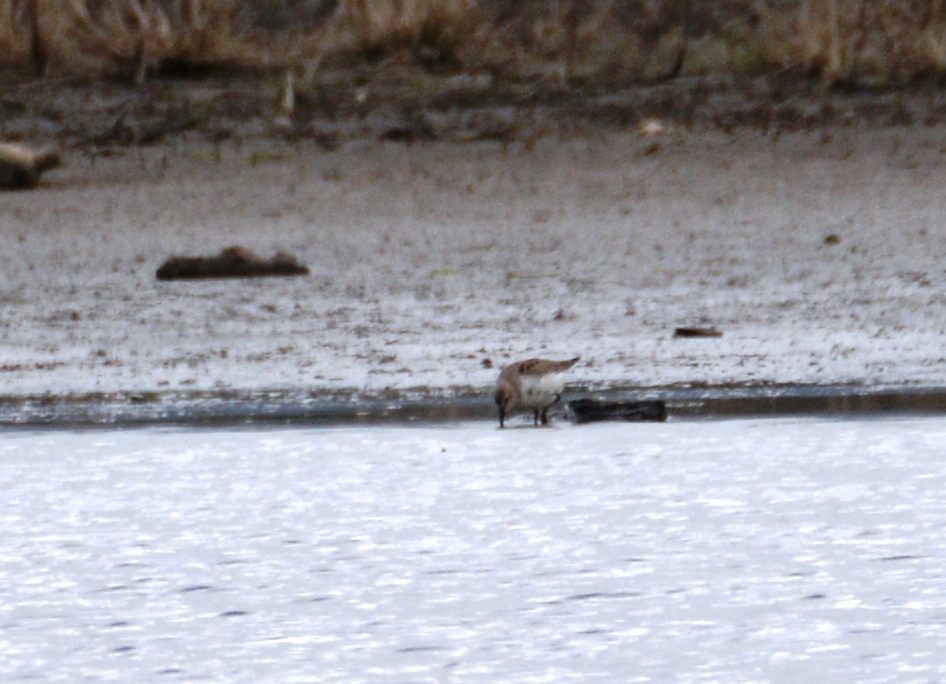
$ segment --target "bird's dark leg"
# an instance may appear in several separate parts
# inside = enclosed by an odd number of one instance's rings
[[[505,410],[501,405],[499,408],[499,423],[501,428],[505,427],[504,426]]]
[[[538,426],[539,422],[540,413],[539,409],[535,409],[534,412],[534,426]]]
[[[541,421],[543,425],[548,425],[548,409],[562,398],[560,394],[555,396],[555,399],[548,405],[543,408],[541,412]]]

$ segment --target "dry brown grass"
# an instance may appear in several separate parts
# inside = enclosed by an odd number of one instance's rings
[[[360,52],[394,51],[415,45],[427,38],[435,41],[460,42],[461,23],[470,19],[476,9],[474,0],[331,0],[281,12],[271,12],[272,4],[262,0],[0,0],[0,65],[33,68],[44,73],[141,78],[170,64],[234,66],[254,70],[295,66],[312,72],[326,56]]]
[[[500,77],[552,79],[560,81],[634,82],[690,73],[796,70],[820,75],[828,83],[846,80],[897,81],[946,69],[946,0],[601,0],[591,3],[578,0],[329,0],[290,3],[273,0],[0,0],[0,67],[32,67],[45,73],[116,77],[138,80],[174,65],[234,66],[253,70],[293,68],[308,81],[326,64],[395,57],[426,69],[488,70]]]
[[[27,14],[31,6],[24,0],[0,0],[0,54],[4,63],[0,66],[13,66],[27,63],[30,59],[30,48],[29,31],[30,19]]]
[[[767,58],[782,66],[819,74],[827,84],[844,81],[887,83],[901,82],[918,76],[941,73],[946,65],[946,2],[942,0],[798,0],[792,13],[780,13],[770,8],[764,12],[763,28],[769,35]]]
[[[236,34],[237,6],[229,0],[34,0],[37,4],[37,33],[40,45],[36,53],[40,54],[42,63],[35,66],[42,71],[128,77],[138,81],[170,62],[201,64],[233,64],[248,67],[265,66],[271,58],[269,52],[250,38]]]

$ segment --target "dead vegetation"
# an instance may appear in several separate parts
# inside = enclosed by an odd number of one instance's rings
[[[6,69],[31,69],[39,74],[119,78],[139,82],[162,73],[233,68],[250,71],[292,70],[304,84],[319,78],[323,68],[361,63],[377,68],[395,61],[438,72],[487,72],[492,77],[570,83],[622,84],[712,73],[755,73],[785,70],[816,75],[829,84],[843,82],[888,84],[941,73],[946,65],[946,0],[601,0],[593,3],[580,0],[0,0],[0,61]]]
[[[264,135],[311,140],[329,150],[365,136],[408,144],[431,140],[484,141],[531,146],[547,135],[569,136],[606,129],[642,130],[642,154],[658,153],[662,144],[650,134],[669,125],[706,126],[729,131],[748,126],[773,134],[845,122],[884,126],[946,122],[946,93],[939,87],[946,64],[946,0],[419,0],[0,0],[0,127],[5,140],[20,141],[56,139],[60,146],[106,152],[111,148],[155,144],[185,135],[215,142]]]
[[[793,13],[783,15],[770,11],[765,29],[771,34],[771,48],[767,57],[772,62],[819,75],[827,83],[892,84],[929,76],[939,77],[946,66],[946,3],[942,0],[801,0]],[[779,39],[779,35],[791,37]]]

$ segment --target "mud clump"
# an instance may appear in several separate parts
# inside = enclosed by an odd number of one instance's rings
[[[710,327],[694,327],[687,326],[683,327],[678,327],[674,329],[673,338],[720,338],[724,334],[720,330]]]
[[[275,276],[293,276],[308,275],[309,269],[298,262],[293,256],[280,252],[269,259],[265,259],[242,247],[228,247],[215,256],[203,257],[173,256],[167,259],[156,272],[156,279],[161,280],[228,278],[245,278]]]
[[[639,422],[664,422],[667,418],[667,410],[666,403],[661,400],[639,401],[608,401],[591,398],[581,398],[567,402],[568,415],[575,424],[583,424],[608,421]]]
[[[58,150],[54,148],[42,148],[35,150],[25,145],[13,143],[0,143],[0,189],[9,189],[18,190],[35,188],[39,183],[41,174],[48,170],[58,167],[62,164],[61,156]]]

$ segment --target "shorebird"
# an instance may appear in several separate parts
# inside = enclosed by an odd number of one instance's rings
[[[508,365],[503,368],[497,381],[494,398],[498,407],[500,427],[504,427],[504,420],[508,413],[519,409],[532,410],[534,415],[534,425],[538,426],[540,419],[543,425],[548,423],[547,410],[560,399],[564,386],[564,373],[577,363],[581,357],[576,357],[569,360],[559,361],[540,359],[529,359]]]

